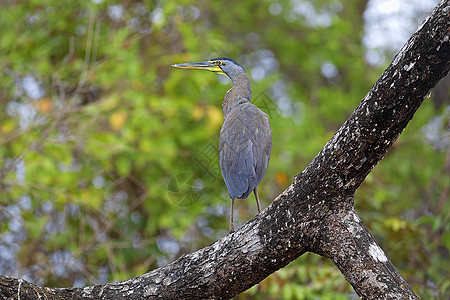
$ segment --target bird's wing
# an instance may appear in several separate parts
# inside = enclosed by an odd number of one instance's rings
[[[219,156],[221,171],[231,197],[246,198],[259,183],[263,177],[266,171],[270,157],[272,140],[271,135],[270,125],[266,115],[254,105],[250,103],[240,105],[232,110],[227,116],[221,129],[219,147]]]
[[[268,167],[269,162],[271,154],[272,146],[272,136],[270,124],[268,120],[268,116],[261,111],[264,115],[259,115],[259,119],[258,123],[261,124],[257,128],[254,133],[254,137],[255,141],[258,141],[254,150],[256,163],[257,185],[260,183],[265,174]]]

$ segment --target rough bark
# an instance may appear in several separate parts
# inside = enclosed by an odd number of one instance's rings
[[[223,299],[230,298],[258,283],[269,275],[308,251],[322,255],[331,259],[360,296],[365,299],[416,299],[416,296],[367,230],[353,208],[354,192],[395,141],[436,83],[447,74],[450,68],[449,32],[450,12],[449,0],[443,0],[435,9],[405,45],[349,118],[302,173],[298,175],[292,185],[277,197],[262,213],[250,220],[235,232],[198,251],[183,256],[166,266],[126,281],[82,288],[56,288],[40,287],[21,279],[0,276],[0,296],[4,299],[161,299]]]

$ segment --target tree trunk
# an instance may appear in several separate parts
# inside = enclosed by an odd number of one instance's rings
[[[443,0],[407,42],[349,118],[307,167],[284,192],[279,195],[263,212],[247,222],[235,232],[196,252],[184,255],[172,263],[143,275],[126,281],[82,288],[56,288],[40,287],[21,279],[0,276],[0,296],[4,299],[163,299],[228,299],[251,287],[308,251],[331,259],[360,296],[365,299],[417,299],[415,295],[364,225],[353,208],[354,194],[367,175],[382,158],[401,133],[418,108],[438,81],[446,75],[450,68],[449,32],[450,10],[449,0]]]

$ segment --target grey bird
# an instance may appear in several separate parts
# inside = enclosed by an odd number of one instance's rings
[[[225,182],[231,199],[230,220],[229,232],[234,232],[233,217],[234,199],[245,199],[254,191],[259,214],[261,211],[258,190],[258,186],[265,174],[270,160],[272,145],[272,135],[268,115],[251,103],[252,95],[249,77],[243,67],[235,61],[229,58],[216,58],[204,62],[176,64],[171,65],[176,68],[206,70],[229,76],[234,86],[226,93],[222,104],[224,121],[220,132],[219,149],[219,159],[221,172]]]

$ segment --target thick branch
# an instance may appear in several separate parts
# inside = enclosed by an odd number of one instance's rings
[[[449,0],[441,2],[403,48],[347,121],[288,189],[278,196],[261,214],[250,220],[235,232],[196,252],[183,256],[171,264],[127,281],[83,288],[45,288],[4,276],[0,277],[0,297],[7,298],[33,299],[38,296],[49,299],[63,298],[80,299],[157,299],[213,299],[230,298],[258,283],[267,276],[286,265],[307,251],[318,253],[332,259],[360,296],[370,299],[391,298],[416,298],[414,294],[364,226],[353,209],[353,194],[372,168],[377,164],[405,127],[430,90],[449,70],[449,27],[450,13]]]
[[[302,173],[299,177],[308,181],[319,181],[326,187],[339,192],[343,189],[351,194],[355,191],[373,168],[382,158],[404,129],[433,87],[449,72],[450,64],[449,36],[450,32],[450,8],[448,0],[443,0],[428,17],[395,57],[393,61],[367,94],[350,117]],[[319,172],[311,172],[311,169],[320,169]]]
[[[367,299],[415,299],[417,298],[407,284],[364,225],[359,217],[353,209],[348,210],[342,209],[338,213],[334,213],[328,218],[319,234],[317,249],[317,253],[329,258],[335,263],[347,280],[353,287],[360,297]]]

